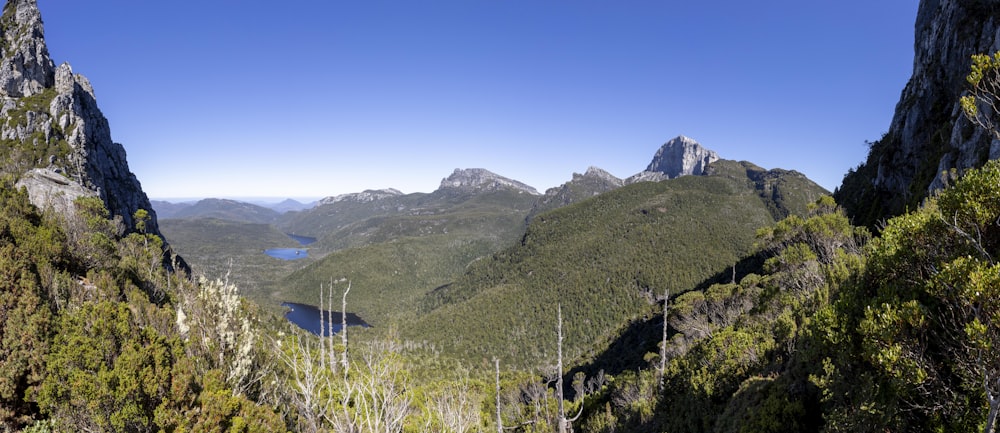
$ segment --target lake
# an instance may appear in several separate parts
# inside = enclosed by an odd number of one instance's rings
[[[308,331],[316,335],[329,336],[338,333],[342,328],[342,323],[343,317],[341,312],[321,310],[317,307],[312,305],[289,302],[284,302],[280,305],[289,309],[284,315],[287,320],[303,329]],[[354,313],[347,313],[347,322],[348,326],[352,326],[371,327],[366,322]],[[332,322],[328,325],[328,329],[323,329],[321,322],[321,312],[326,321]]]
[[[302,248],[273,248],[264,250],[264,253],[272,257],[283,260],[295,260],[308,257],[308,249]],[[318,240],[313,237],[302,236],[286,233],[286,235],[297,242],[302,246],[305,246],[316,242]]]
[[[273,248],[264,250],[264,253],[272,257],[283,260],[294,260],[308,257],[308,249],[300,248]]]
[[[317,238],[313,237],[301,236],[289,233],[286,233],[286,235],[299,243],[300,245],[305,246],[316,242]]]

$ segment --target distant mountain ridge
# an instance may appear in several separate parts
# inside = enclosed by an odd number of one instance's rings
[[[318,205],[327,205],[345,201],[350,201],[360,203],[365,203],[392,197],[395,197],[403,195],[403,193],[393,188],[386,188],[388,189],[372,190],[368,190],[358,193],[349,193],[325,198],[319,201]]]
[[[257,223],[268,223],[273,222],[282,214],[272,209],[245,202],[228,199],[217,199],[212,198],[200,200],[193,204],[171,207],[170,218],[183,219],[208,218],[214,218],[238,222]]]

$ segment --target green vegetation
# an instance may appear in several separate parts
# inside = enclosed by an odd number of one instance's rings
[[[462,195],[443,190],[430,194],[413,194],[364,203],[340,202],[293,215],[293,222],[285,226],[288,230],[296,229],[296,233],[312,233],[299,225],[308,220],[326,227],[335,227],[314,245],[318,251],[333,251],[320,260],[284,278],[279,284],[279,292],[284,300],[308,303],[317,303],[319,285],[333,278],[348,277],[354,282],[356,288],[352,293],[352,309],[375,326],[412,320],[418,312],[414,307],[425,293],[450,282],[462,274],[471,262],[511,244],[523,233],[525,216],[535,197],[510,191]]]
[[[998,270],[993,259],[1000,250],[1000,210],[995,202],[1000,190],[1000,163],[992,162],[973,172],[914,212],[890,220],[880,236],[869,241],[865,230],[855,229],[828,198],[820,202],[807,220],[793,216],[759,233],[761,250],[769,257],[759,273],[745,276],[737,285],[714,285],[704,292],[681,295],[672,300],[670,324],[673,331],[663,393],[655,391],[655,369],[619,377],[594,402],[584,431],[977,431],[992,431],[999,404],[997,382],[999,369],[989,352],[998,341]]]
[[[94,198],[79,199],[75,213],[66,217],[40,214],[29,202],[25,192],[6,185],[0,189],[0,327],[0,414],[0,423],[5,431],[33,425],[39,429],[48,426],[57,431],[139,431],[172,430],[182,425],[208,425],[210,430],[229,425],[228,431],[281,431],[285,425],[275,410],[259,405],[260,391],[243,386],[232,365],[260,366],[260,341],[250,350],[201,350],[197,341],[178,331],[176,308],[182,305],[203,305],[190,328],[201,330],[199,339],[218,340],[213,334],[230,328],[219,311],[217,300],[203,293],[207,286],[167,272],[163,266],[163,243],[158,237],[140,233],[122,234],[120,223],[109,219],[102,202]],[[227,316],[251,319],[251,311],[236,303]],[[240,420],[245,417],[255,419],[252,425]]]
[[[630,323],[651,314],[655,307],[651,301],[666,288],[673,293],[686,292],[715,277],[729,278],[733,266],[752,251],[755,229],[774,223],[771,210],[740,163],[720,161],[718,172],[726,175],[692,176],[656,183],[644,182],[621,188],[579,203],[535,216],[519,244],[473,263],[459,280],[428,293],[421,306],[426,314],[400,331],[404,337],[429,341],[446,353],[488,360],[494,357],[521,367],[537,367],[549,362],[554,349],[548,336],[555,306],[562,301],[566,319],[567,357],[581,361],[593,356],[593,350],[601,350]],[[817,198],[822,189],[805,184],[794,184]],[[793,182],[775,189],[787,189]]]

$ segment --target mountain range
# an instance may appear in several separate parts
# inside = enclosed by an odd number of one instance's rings
[[[179,204],[149,201],[125,160],[124,146],[113,142],[88,80],[65,64],[54,67],[45,45],[40,14],[35,0],[10,0],[0,18],[4,49],[0,51],[2,165],[0,219],[0,429],[40,431],[320,430],[367,415],[371,400],[398,402],[413,432],[443,426],[449,413],[476,413],[475,429],[567,427],[564,404],[579,410],[581,431],[967,431],[994,426],[1000,406],[990,387],[999,371],[984,355],[999,342],[995,255],[1000,253],[996,203],[1000,165],[985,162],[1000,155],[986,133],[974,128],[956,109],[971,53],[1000,49],[1000,7],[991,1],[921,0],[917,20],[913,77],[904,89],[889,131],[831,196],[801,173],[726,159],[685,136],[667,140],[638,173],[622,180],[594,166],[545,192],[481,168],[455,169],[429,194],[383,189],[327,197],[310,206],[285,201],[276,209],[234,200],[211,199]],[[275,315],[282,301],[316,304],[344,285],[347,310],[373,325],[334,345],[298,332]],[[282,260],[265,255],[265,249],[294,246],[308,251],[300,260]],[[180,261],[177,252],[194,268],[164,265]],[[463,410],[435,409],[451,403]]]

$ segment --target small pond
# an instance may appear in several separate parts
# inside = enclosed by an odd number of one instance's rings
[[[341,312],[322,310],[312,305],[289,302],[285,302],[280,305],[289,309],[284,315],[286,319],[298,326],[316,335],[329,336],[338,333],[342,328],[343,317]],[[371,327],[366,322],[354,313],[347,313],[346,317],[348,326],[352,326]],[[321,316],[324,322],[329,322],[326,330],[321,322]]]

